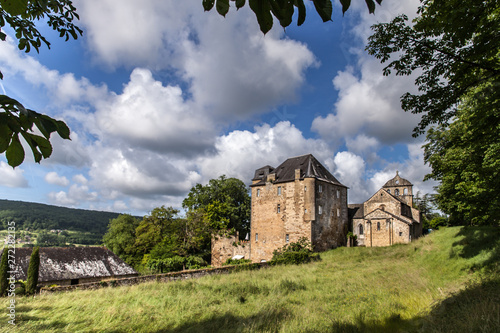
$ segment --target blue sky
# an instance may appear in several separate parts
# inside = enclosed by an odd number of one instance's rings
[[[86,0],[75,1],[84,35],[76,41],[65,42],[47,28],[42,28],[52,44],[50,50],[43,47],[39,54],[19,52],[12,38],[0,44],[0,67],[4,75],[1,88],[31,108],[65,121],[72,129],[71,142],[53,136],[54,154],[37,165],[29,154],[22,166],[13,169],[7,165],[4,155],[0,155],[0,198],[38,202],[70,207],[104,210],[141,215],[160,205],[179,207],[191,187],[222,175],[236,177],[249,184],[255,169],[268,164],[276,166],[289,157],[312,153],[349,189],[349,203],[363,202],[399,170],[401,175],[414,183],[416,192],[429,193],[436,184],[421,181],[430,170],[423,163],[421,146],[424,138],[411,138],[411,132],[419,120],[418,116],[402,112],[398,98],[406,91],[416,91],[411,77],[382,77],[382,65],[364,51],[371,24],[385,22],[402,12],[414,18],[418,2],[387,0],[370,16],[363,1],[355,1],[343,17],[340,6],[335,0],[333,22],[322,23],[311,4],[307,1],[307,20],[302,27],[290,26],[284,31],[276,21],[273,28],[265,37],[259,30],[255,17],[248,7],[236,11],[233,7],[224,19],[214,11],[204,13],[200,0],[179,1],[167,0],[134,1]]]

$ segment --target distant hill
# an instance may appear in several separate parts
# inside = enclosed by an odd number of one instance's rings
[[[0,230],[7,229],[7,223],[11,221],[16,221],[16,230],[23,230],[28,229],[33,231],[40,230],[63,229],[82,232],[90,236],[94,241],[90,243],[99,243],[106,231],[110,220],[115,218],[121,214],[117,213],[68,208],[43,204],[18,201],[4,200],[0,200]]]

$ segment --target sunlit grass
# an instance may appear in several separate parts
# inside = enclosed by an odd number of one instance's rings
[[[13,331],[22,332],[331,332],[416,331],[423,327],[428,331],[438,331],[444,324],[439,314],[445,306],[448,314],[456,303],[448,304],[442,300],[465,299],[474,309],[462,310],[460,321],[465,323],[482,318],[494,325],[500,316],[493,306],[498,299],[498,290],[491,292],[498,278],[498,257],[500,233],[498,228],[489,228],[486,233],[489,245],[476,238],[473,229],[465,233],[459,228],[449,228],[434,233],[409,245],[400,245],[384,248],[341,248],[321,254],[321,261],[299,266],[285,266],[206,277],[200,279],[167,283],[149,283],[128,287],[106,288],[93,291],[79,291],[38,296],[34,298],[17,297],[16,318],[17,325]],[[485,304],[472,296],[481,294],[482,283],[479,278],[489,277],[485,284],[489,289]],[[462,291],[466,283],[476,280],[469,288],[480,288],[472,292]],[[452,319],[444,317],[448,331],[453,331]],[[475,309],[485,312],[488,306],[494,309],[486,315],[473,313]],[[0,320],[7,324],[7,311],[0,314]],[[8,325],[0,325],[4,330],[9,329]],[[455,331],[464,328],[463,323]]]

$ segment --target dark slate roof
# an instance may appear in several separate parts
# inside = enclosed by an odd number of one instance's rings
[[[116,255],[108,249],[104,247],[48,247],[44,248],[40,248],[39,282],[97,277],[103,277],[137,275],[137,272]],[[28,267],[32,251],[32,248],[15,248],[16,280],[26,280]]]
[[[385,183],[386,184],[382,187],[385,188],[389,187],[406,186],[412,186],[412,183],[406,179],[403,178],[399,176],[399,172],[397,170],[396,176],[392,179]]]
[[[348,218],[349,220],[356,219],[360,219],[364,218],[364,204],[348,204]]]
[[[274,183],[281,183],[293,181],[295,180],[295,170],[300,168],[300,179],[309,178],[313,178],[345,187],[311,154],[290,158],[288,159],[276,168],[270,171],[270,173],[275,173],[276,175]],[[250,186],[258,186],[266,184],[267,175],[265,176],[257,177],[252,180],[260,180],[260,181]],[[258,172],[270,166],[267,166],[256,170],[256,177]]]
[[[252,179],[253,181],[258,180],[266,179],[268,174],[273,172],[274,170],[274,168],[268,165],[265,166],[260,168],[255,171],[255,174],[253,179]]]

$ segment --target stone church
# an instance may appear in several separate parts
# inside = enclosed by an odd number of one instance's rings
[[[349,205],[349,221],[352,228],[353,234],[357,236],[357,244],[370,247],[375,246],[387,246],[398,243],[408,243],[422,235],[422,224],[420,221],[420,211],[413,207],[413,198],[412,183],[400,176],[398,171],[395,177],[389,181],[370,198],[362,204],[355,204]]]
[[[246,242],[238,242],[237,237],[221,237],[212,241],[212,266],[220,266],[229,258],[236,256],[258,262],[268,261],[272,259],[273,251],[291,242],[295,242],[304,236],[310,241],[316,251],[322,251],[346,245],[346,234],[350,229],[357,237],[359,246],[385,246],[397,243],[404,243],[420,236],[422,232],[419,211],[413,208],[412,184],[398,174],[363,204],[347,205],[347,187],[339,182],[313,155],[309,154],[288,159],[276,168],[267,165],[256,170],[251,186],[251,232]]]

